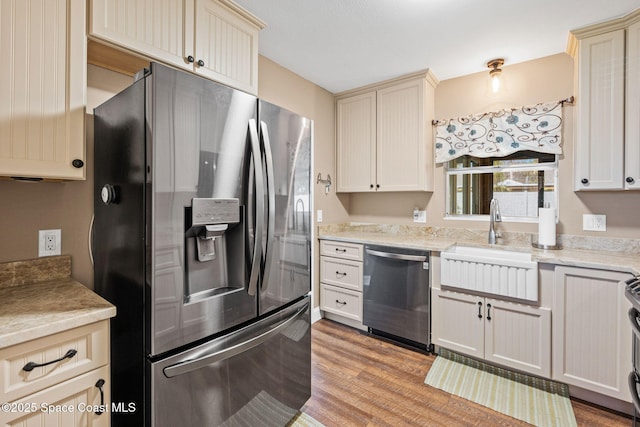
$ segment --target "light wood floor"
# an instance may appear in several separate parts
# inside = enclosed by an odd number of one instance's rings
[[[326,319],[314,323],[312,331],[312,396],[302,410],[328,427],[363,426],[528,426],[528,424],[424,384],[424,379],[435,357],[401,347],[367,335]],[[589,405],[580,401],[571,400],[579,426],[630,426],[632,422],[630,418]]]

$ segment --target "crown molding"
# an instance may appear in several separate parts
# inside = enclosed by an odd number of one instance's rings
[[[608,32],[624,29],[633,24],[640,21],[640,7],[626,15],[610,20],[572,30],[570,32],[569,44],[574,43],[571,39],[571,36],[578,40]],[[566,50],[569,54],[569,45]]]
[[[429,68],[421,71],[382,81],[359,87],[334,94],[335,99],[339,99],[381,89],[406,81],[413,80],[419,78],[425,79],[428,84],[434,88],[439,84],[439,80]]]

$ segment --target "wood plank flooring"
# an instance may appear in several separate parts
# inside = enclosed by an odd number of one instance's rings
[[[314,323],[312,331],[312,396],[302,410],[328,427],[365,426],[528,426],[528,424],[424,384],[424,379],[435,357],[397,346],[327,319]],[[632,424],[631,418],[577,401],[571,400],[579,426],[628,426]]]

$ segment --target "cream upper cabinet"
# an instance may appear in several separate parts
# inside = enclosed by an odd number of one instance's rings
[[[376,178],[376,92],[374,91],[342,99],[337,101],[337,191],[342,192],[360,192],[374,190]]]
[[[626,88],[625,103],[626,101],[625,118],[625,138],[626,142],[625,165],[625,188],[640,188],[640,20],[628,27],[626,33],[627,37]]]
[[[257,94],[258,76],[258,34],[264,23],[236,4],[228,0],[168,0],[157,4],[146,0],[91,0],[89,36],[95,39],[174,66],[200,74],[206,77],[253,94]]]
[[[86,34],[85,29],[86,9],[84,0],[3,0],[0,4],[0,50],[4,59],[0,64],[0,176],[74,180],[84,180],[86,167],[84,122],[86,91]]]
[[[409,76],[343,93],[337,96],[337,131],[336,136],[337,150],[337,192],[400,191],[433,191],[433,134],[431,130],[431,122],[434,116],[434,89],[439,81],[429,72]]]
[[[577,103],[574,161],[574,190],[609,190],[640,189],[640,131],[638,123],[640,116],[640,12],[635,12],[625,17],[572,31],[568,50],[575,58]]]
[[[625,283],[620,281],[630,278],[630,274],[594,269],[563,266],[559,266],[555,268],[553,314],[553,379],[625,401],[630,403],[631,399],[627,382],[627,377],[632,368],[632,332],[627,313],[632,304],[624,297]]]

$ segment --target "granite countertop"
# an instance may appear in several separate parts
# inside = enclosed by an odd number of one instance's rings
[[[506,238],[502,244],[490,245],[479,239],[486,239],[486,232],[475,230],[437,230],[430,228],[394,226],[323,226],[319,227],[318,238],[320,239],[411,248],[441,252],[454,245],[460,245],[512,250],[531,253],[532,260],[542,263],[611,270],[640,275],[640,254],[637,248],[638,241],[619,238],[619,242],[601,241],[596,238],[592,238],[592,243],[580,241],[583,246],[592,245],[592,248],[574,248],[578,245],[568,236],[564,238],[567,247],[559,250],[542,250],[531,247],[531,235],[519,236],[514,233]],[[608,249],[612,246],[620,248],[620,252],[601,249],[604,245]]]
[[[111,304],[85,286],[70,277],[70,258],[66,256],[43,259],[0,264],[0,348],[2,348],[113,317],[116,313],[116,308]],[[27,278],[23,273],[27,270]]]

